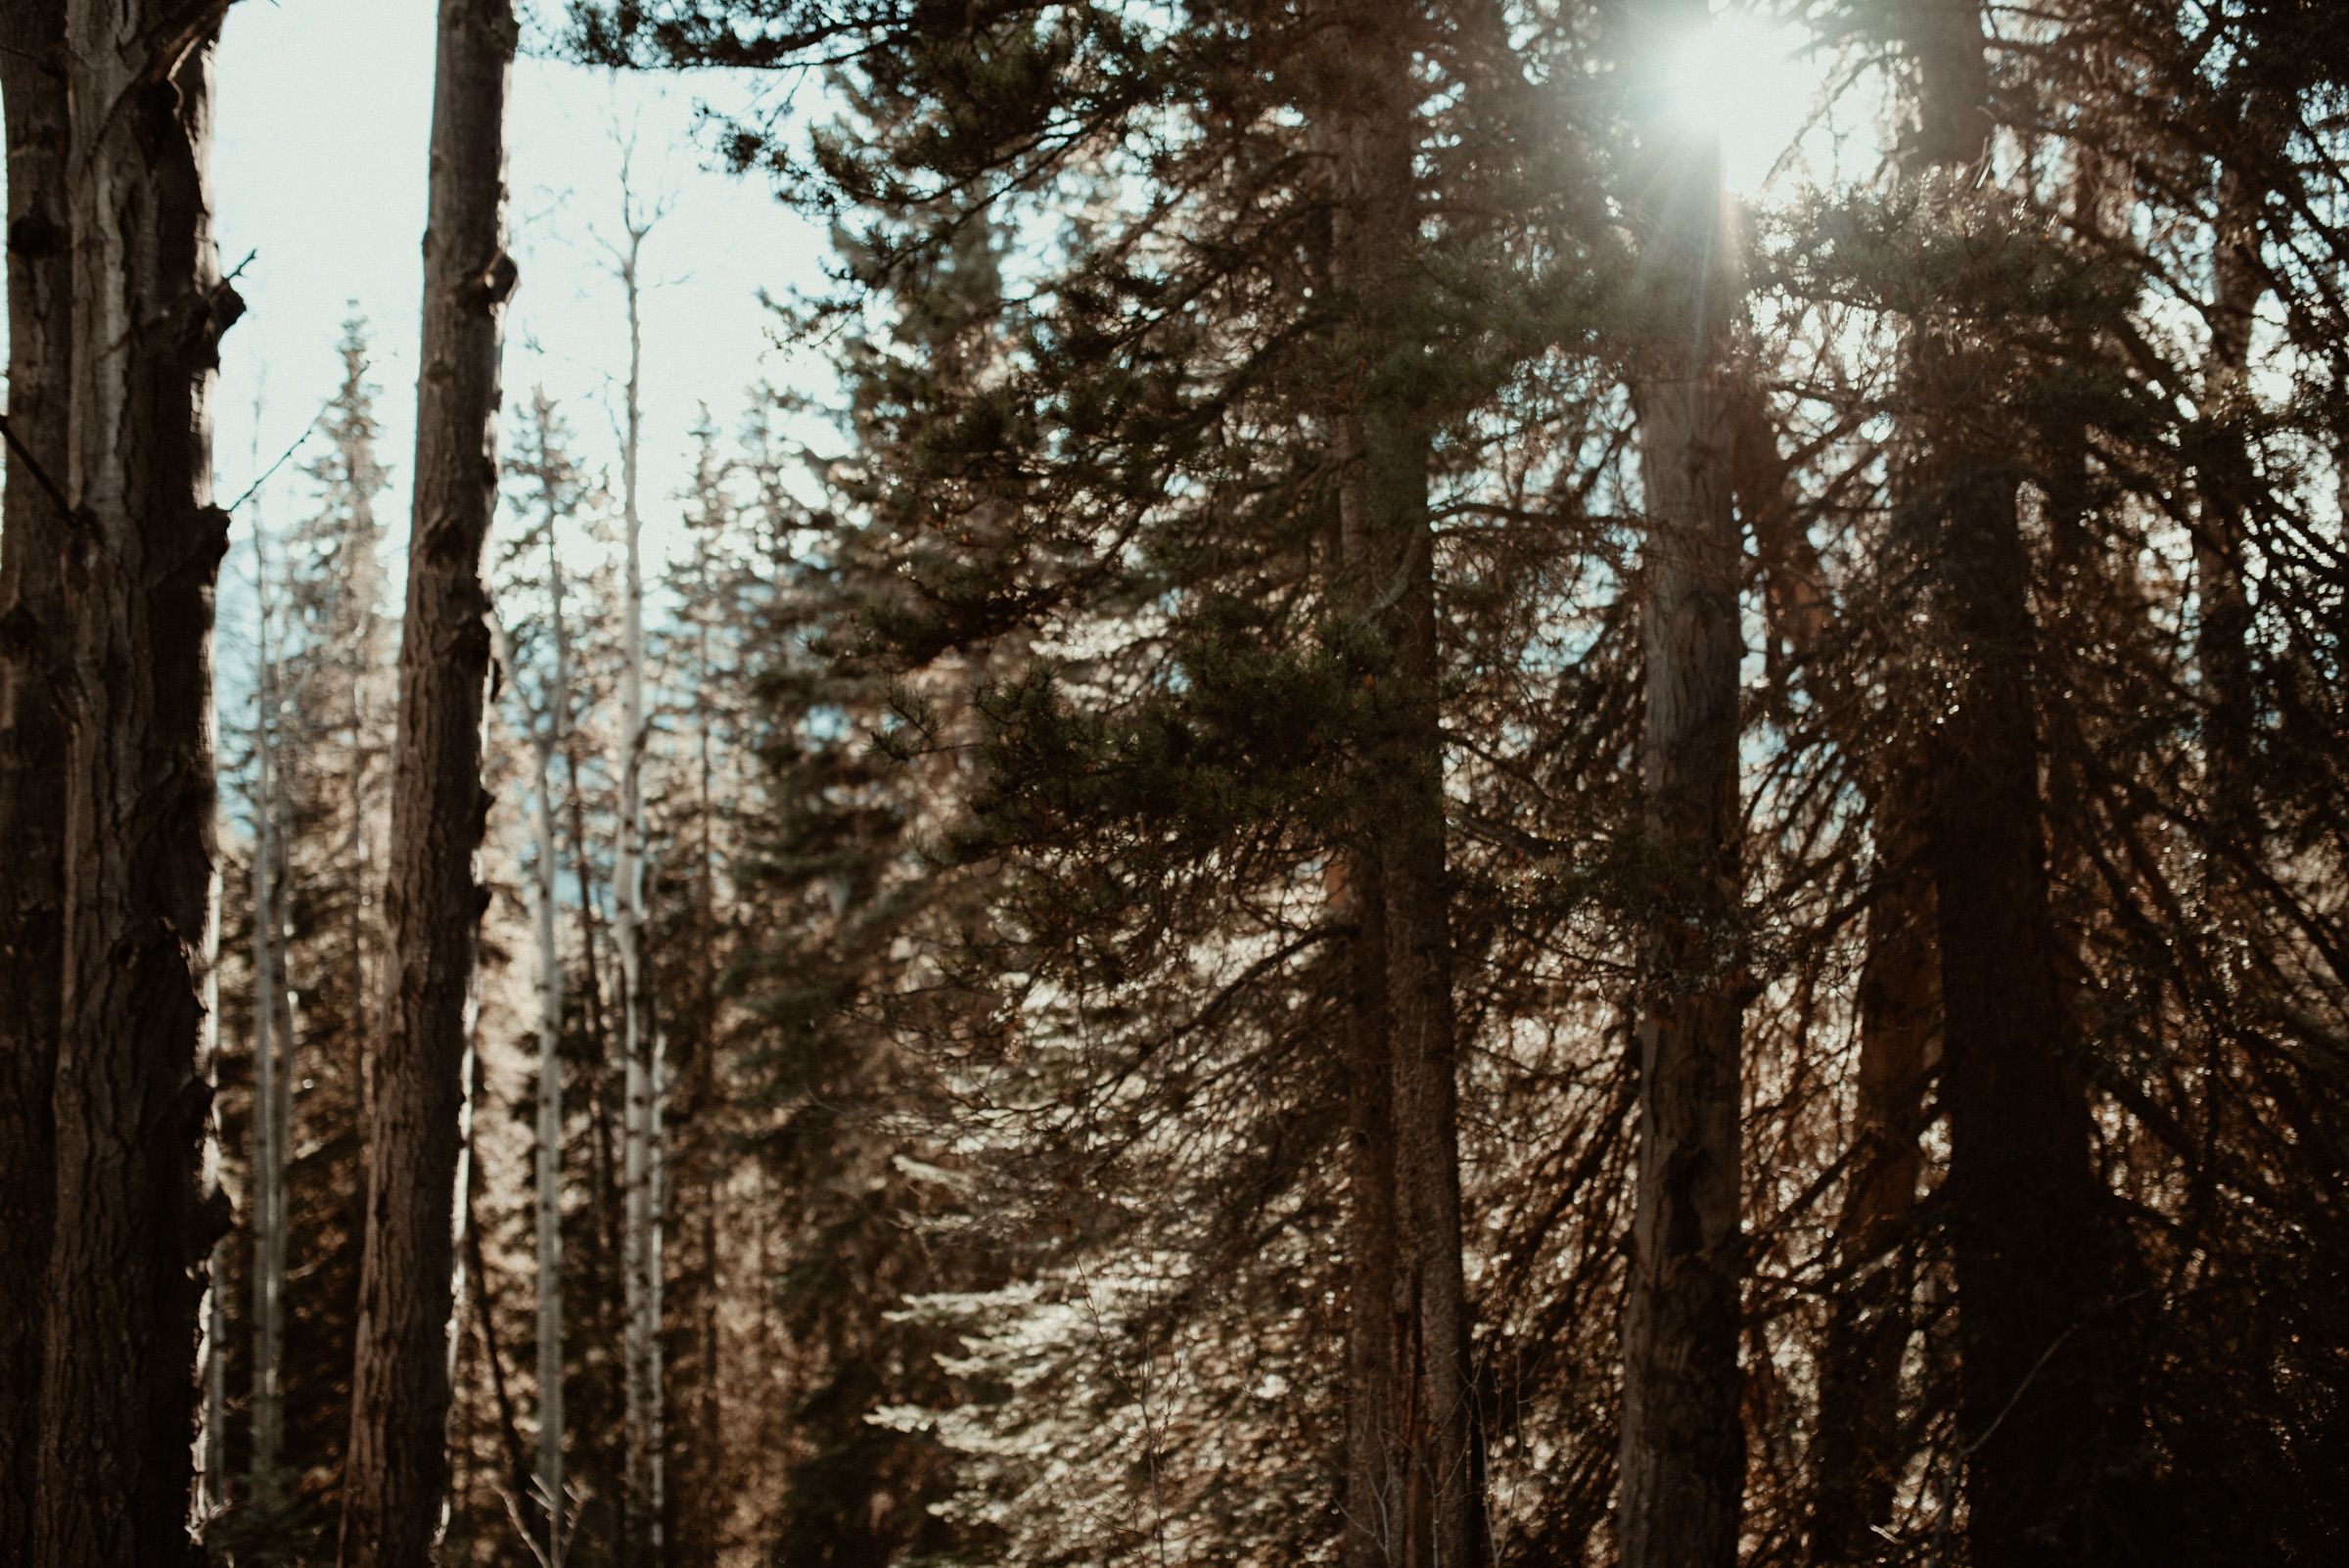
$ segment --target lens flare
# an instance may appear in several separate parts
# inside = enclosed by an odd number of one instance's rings
[[[1756,195],[1801,133],[1819,87],[1816,67],[1805,52],[1806,36],[1796,27],[1742,12],[1717,15],[1709,26],[1686,37],[1676,52],[1670,82],[1672,111],[1687,122],[1715,131],[1721,137],[1726,176],[1733,193]]]

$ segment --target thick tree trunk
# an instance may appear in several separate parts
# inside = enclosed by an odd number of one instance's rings
[[[393,942],[383,1043],[376,1060],[366,1231],[340,1551],[345,1568],[408,1568],[433,1559],[448,1479],[445,1430],[450,1395],[447,1362],[467,1003],[484,898],[473,866],[489,804],[481,777],[481,737],[489,646],[480,561],[497,487],[494,439],[502,306],[516,276],[504,245],[504,108],[518,28],[510,0],[441,0],[432,140],[414,505],[402,642],[388,911]]]
[[[221,8],[72,0],[66,36],[72,121],[68,167],[71,271],[70,495],[75,528],[65,565],[65,608],[72,625],[61,1020],[55,1080],[55,1228],[49,1259],[34,1562],[62,1564],[174,1561],[188,1546],[199,1308],[225,1209],[203,1173],[211,1026],[205,1000],[215,883],[210,643],[213,588],[228,518],[211,503],[207,402],[221,335],[243,307],[217,274],[207,191],[211,50]]]
[[[0,13],[0,97],[5,103],[9,351],[4,502],[0,502],[0,844],[6,844],[9,874],[0,893],[0,1559],[29,1561],[35,1512],[41,1374],[55,1176],[51,1088],[60,1021],[68,745],[61,679],[70,647],[62,575],[69,525],[64,489],[69,474],[68,419],[71,277],[67,197],[68,99],[64,50],[66,0],[17,0]]]
[[[1377,685],[1365,795],[1374,822],[1385,934],[1383,991],[1393,1095],[1396,1304],[1400,1310],[1391,1409],[1377,1427],[1365,1424],[1349,1471],[1382,1472],[1392,1440],[1401,1474],[1395,1539],[1400,1560],[1416,1568],[1462,1568],[1483,1558],[1484,1538],[1463,1265],[1457,1137],[1457,1087],[1432,530],[1428,508],[1428,417],[1384,376],[1386,358],[1410,352],[1417,96],[1411,54],[1424,22],[1410,5],[1369,0],[1340,13],[1337,49],[1326,69],[1324,134],[1335,156],[1334,272],[1365,358],[1342,417],[1341,527],[1351,593],[1383,639],[1392,664]],[[1376,1290],[1357,1303],[1375,1312]]]
[[[1736,948],[1740,869],[1737,779],[1739,543],[1727,480],[1727,420],[1710,371],[1642,383],[1635,393],[1649,523],[1643,641],[1647,663],[1645,766],[1648,843],[1658,882],[1658,914],[1648,940],[1637,1036],[1640,1063],[1638,1184],[1624,1332],[1625,1388],[1621,1447],[1620,1539],[1626,1568],[1690,1568],[1734,1562],[1743,1473],[1738,1359],[1740,1286],[1739,1076],[1742,978]]]
[[[1943,1097],[1950,1118],[1953,1156],[1945,1196],[1956,1264],[1970,1545],[1975,1568],[2076,1562],[2105,1455],[2094,1312],[2110,1285],[2110,1253],[2084,1095],[2063,1062],[2067,1023],[2059,990],[2041,814],[2029,560],[2019,524],[2017,455],[1993,434],[2002,366],[1965,342],[1921,333],[1911,352],[1914,400],[1923,413],[1902,504],[1924,536],[1935,651],[1948,693],[1930,748],[1931,793],[1923,823],[1936,899],[1946,1023]],[[1911,36],[1921,68],[1920,142],[1932,200],[1959,201],[1963,170],[1987,155],[1986,72],[1979,14],[1971,7],[1919,7]]]
[[[1725,1568],[1735,1563],[1744,1468],[1740,1366],[1741,819],[1738,781],[1741,545],[1731,490],[1733,424],[1720,355],[1741,287],[1715,135],[1650,117],[1642,129],[1638,224],[1642,270],[1662,293],[1657,340],[1642,348],[1634,390],[1648,524],[1644,577],[1646,829],[1658,901],[1646,944],[1637,1038],[1640,1060],[1638,1178],[1623,1341],[1625,1379],[1620,1450],[1619,1543],[1624,1568]],[[1702,4],[1655,4],[1642,16],[1634,58],[1652,63],[1681,28],[1705,25]]]

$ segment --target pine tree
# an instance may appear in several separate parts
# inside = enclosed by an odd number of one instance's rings
[[[458,1156],[464,1024],[482,905],[473,863],[486,812],[479,744],[489,651],[480,559],[499,478],[489,452],[497,395],[501,310],[517,275],[504,247],[503,115],[518,23],[503,0],[446,0],[441,9],[436,89],[419,432],[387,897],[392,937],[385,1038],[370,1082],[369,1196],[339,1558],[347,1568],[423,1560],[438,1535],[449,1465],[442,1448],[448,1406],[453,1177]]]

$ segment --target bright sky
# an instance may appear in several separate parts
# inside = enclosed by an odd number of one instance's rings
[[[378,505],[392,552],[403,555],[408,514],[436,0],[240,0],[228,14],[218,59],[214,204],[224,268],[253,256],[237,283],[250,311],[226,338],[216,397],[215,486],[225,505],[301,433],[341,379],[334,344],[352,305],[372,323],[374,380],[393,490]],[[668,196],[671,209],[645,245],[645,439],[641,499],[656,553],[691,466],[689,429],[703,400],[730,431],[755,381],[792,382],[796,367],[773,347],[773,320],[758,294],[817,286],[829,248],[823,233],[786,210],[760,180],[718,172],[692,135],[696,98],[731,105],[772,85],[745,77],[622,77],[526,57],[516,67],[509,123],[512,224],[522,282],[508,315],[504,377],[509,421],[539,383],[565,404],[587,466],[618,468],[618,419],[627,354],[622,297],[597,240],[620,235],[617,128],[636,127],[638,190]],[[268,528],[282,530],[309,497],[298,471],[306,449],[263,492]],[[239,514],[228,576],[251,580],[251,537]],[[224,582],[223,637],[242,620],[243,585]]]
[[[213,197],[224,267],[248,261],[238,283],[250,312],[226,338],[215,404],[217,495],[230,502],[299,435],[339,382],[334,344],[352,307],[371,322],[382,448],[393,486],[378,507],[393,556],[405,552],[436,0],[240,0],[228,14],[218,60]],[[781,206],[761,182],[716,171],[693,131],[697,100],[731,108],[777,87],[756,76],[614,76],[526,56],[516,68],[509,124],[512,222],[523,283],[509,312],[504,380],[511,412],[541,383],[565,404],[587,465],[617,468],[619,386],[627,362],[622,298],[598,240],[619,233],[619,137],[635,128],[639,186],[669,199],[669,212],[646,246],[644,504],[651,550],[660,554],[691,465],[688,430],[705,400],[725,429],[735,425],[753,382],[805,383],[821,371],[775,348],[774,319],[758,296],[818,286],[829,248],[821,232]],[[1681,80],[1686,111],[1720,126],[1734,185],[1750,192],[1798,127],[1818,65],[1788,62],[1798,36],[1728,13],[1690,46]],[[252,574],[250,508],[240,511],[222,600],[224,699],[239,686]],[[309,499],[297,456],[260,494],[271,530],[284,528]]]

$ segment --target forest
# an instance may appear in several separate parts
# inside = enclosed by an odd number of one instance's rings
[[[378,329],[358,313],[312,352],[338,379],[266,509],[213,480],[223,346],[247,308],[211,206],[221,0],[4,0],[8,346],[0,570],[0,1563],[701,1568],[1334,1564],[1334,1568],[2019,1568],[2349,1563],[2349,9],[2317,0],[442,0],[406,7],[436,39],[412,453],[387,451]],[[647,412],[642,307],[665,208],[640,182],[600,233],[628,349],[597,400],[514,384],[507,327],[520,262],[506,139],[518,51],[619,76],[772,81],[675,150],[829,234],[822,286],[775,288],[770,331],[821,368],[794,385],[707,386],[690,428]],[[1796,79],[1777,144],[1725,106]],[[219,595],[233,577],[257,595],[234,638]]]

